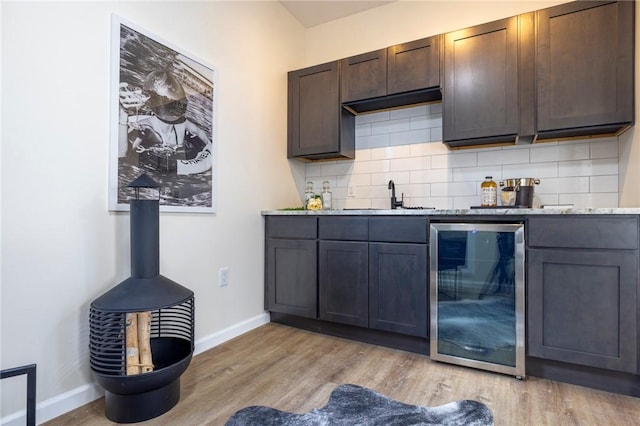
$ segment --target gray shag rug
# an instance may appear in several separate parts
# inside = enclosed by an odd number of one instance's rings
[[[344,384],[335,388],[325,406],[303,414],[290,413],[263,406],[253,406],[244,408],[238,411],[227,421],[226,426],[374,426],[444,425],[451,426],[493,426],[493,416],[491,410],[484,404],[471,400],[462,400],[435,407],[427,407],[411,405],[399,402],[366,388],[350,384]]]

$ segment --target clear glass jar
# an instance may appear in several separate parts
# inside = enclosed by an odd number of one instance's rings
[[[307,182],[306,185],[305,191],[304,208],[306,209],[308,208],[308,204],[310,199],[314,198],[315,194],[313,192],[313,182]]]
[[[497,206],[497,186],[496,182],[492,180],[492,176],[486,176],[484,180],[481,185],[481,206],[486,207],[493,207]]]
[[[332,194],[329,189],[329,184],[328,180],[323,182],[323,187],[321,195],[322,201],[322,208],[326,210],[331,209],[332,207]]]

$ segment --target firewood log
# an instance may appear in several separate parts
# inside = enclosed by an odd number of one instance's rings
[[[145,373],[153,371],[152,354],[150,344],[151,316],[151,312],[140,312],[138,315],[138,339],[140,358],[141,373]]]
[[[126,313],[126,357],[127,375],[135,375],[140,374],[140,363],[138,343],[138,315],[135,313]]]

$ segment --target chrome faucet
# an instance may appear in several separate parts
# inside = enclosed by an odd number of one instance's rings
[[[391,191],[391,209],[395,209],[398,207],[402,208],[403,206],[403,193],[402,193],[400,201],[397,201],[395,193],[395,185],[393,181],[394,180],[390,180],[388,184],[388,189],[392,190]]]

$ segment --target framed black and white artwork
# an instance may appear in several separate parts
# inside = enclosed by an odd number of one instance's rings
[[[126,186],[144,172],[159,184],[160,210],[174,212],[193,212],[216,213],[216,85],[217,73],[215,69],[198,58],[143,30],[116,15],[112,15],[111,66],[111,132],[109,202],[110,210],[128,210],[128,202],[135,194]]]

